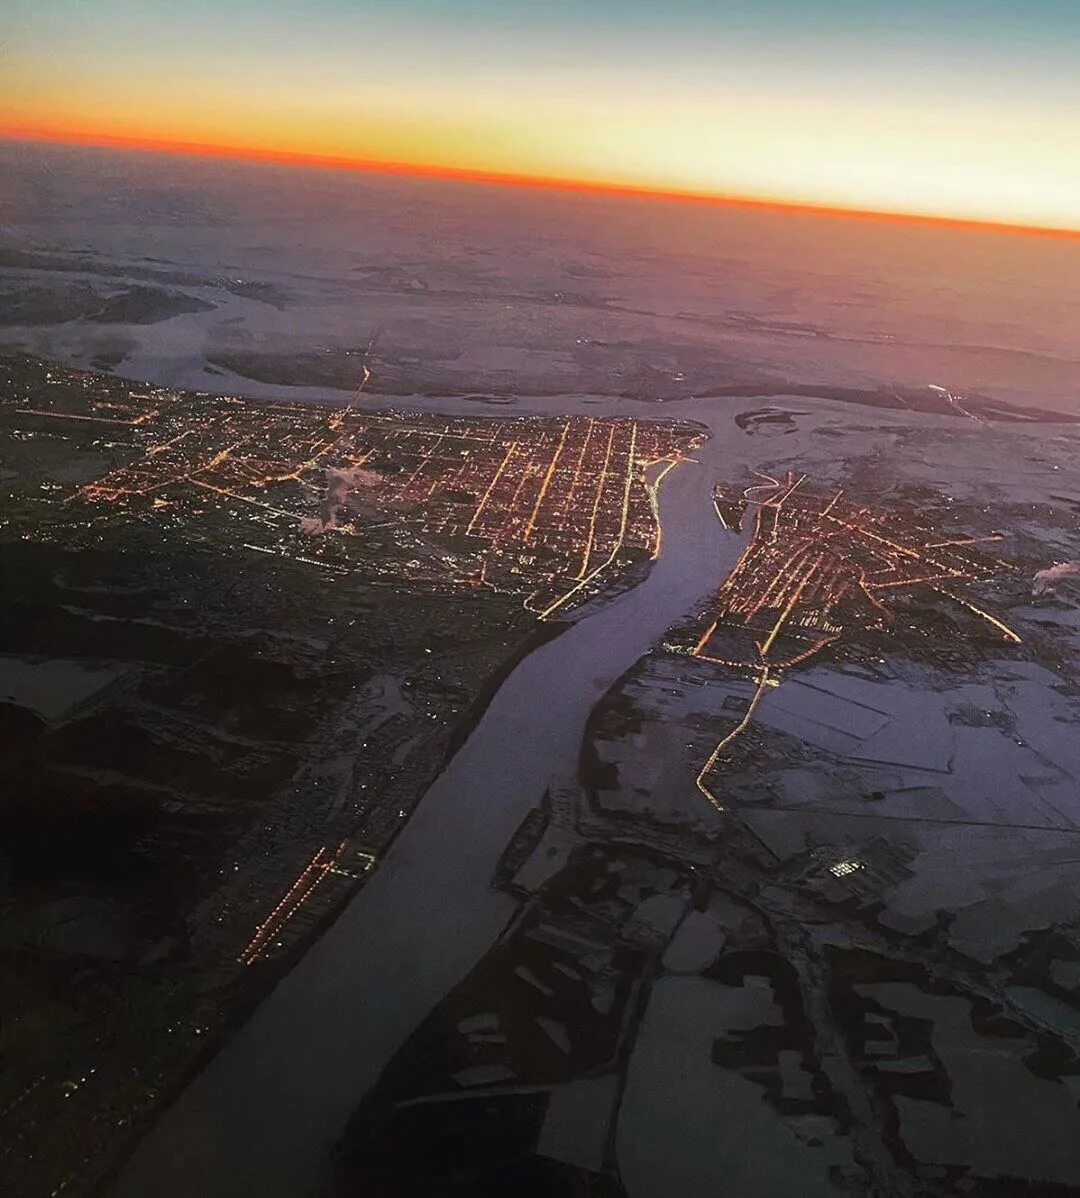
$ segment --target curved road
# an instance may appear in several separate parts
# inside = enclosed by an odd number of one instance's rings
[[[574,772],[586,719],[607,688],[725,576],[742,547],[742,538],[723,532],[710,500],[720,448],[715,433],[694,462],[671,470],[660,491],[664,549],[644,582],[582,617],[558,638],[534,651],[507,677],[468,740],[429,789],[376,872],[340,916],[139,1145],[111,1193],[117,1198],[237,1198],[297,1198],[318,1185],[349,1116],[399,1047],[427,1014],[484,956],[514,913],[515,902],[489,884],[505,844],[556,774]]]

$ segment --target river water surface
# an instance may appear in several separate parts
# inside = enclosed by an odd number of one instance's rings
[[[514,913],[515,901],[489,885],[497,862],[511,836],[555,776],[575,772],[586,719],[608,688],[726,576],[742,547],[744,538],[723,531],[711,504],[711,486],[723,473],[724,446],[714,433],[697,458],[670,471],[660,490],[663,549],[644,582],[609,601],[592,605],[560,636],[532,652],[506,677],[474,731],[430,788],[368,883],[209,1066],[200,1074],[139,1146],[112,1192],[118,1197],[291,1198],[310,1192],[324,1175],[333,1147],[353,1110],[400,1046],[429,1012],[486,954]]]

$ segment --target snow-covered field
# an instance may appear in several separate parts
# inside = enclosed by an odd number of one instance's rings
[[[1080,322],[1080,243],[1053,239],[494,186],[6,142],[0,146],[0,343],[165,384],[258,394],[276,383],[333,394],[351,390],[360,377],[356,356],[377,333],[375,390],[437,394],[441,389],[673,398],[731,384],[941,385],[1013,402],[1077,410],[1080,370],[1073,333]]]

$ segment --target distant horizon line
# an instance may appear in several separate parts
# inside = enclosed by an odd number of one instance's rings
[[[628,184],[419,163],[413,163],[268,148],[229,145],[92,132],[83,132],[14,125],[0,125],[0,140],[36,144],[62,144],[104,149],[115,148],[192,157],[217,158],[365,173],[441,179],[711,205],[781,212],[958,228],[979,231],[1080,239],[1080,228],[1074,228],[881,209],[850,208],[839,205]]]

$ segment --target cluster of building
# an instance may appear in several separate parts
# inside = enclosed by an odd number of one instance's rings
[[[1001,535],[945,537],[910,511],[875,509],[845,497],[843,490],[824,494],[803,476],[789,475],[783,480],[769,479],[741,491],[719,485],[714,493],[718,517],[726,523],[738,523],[752,508],[753,530],[747,549],[718,592],[713,620],[696,645],[695,655],[727,665],[757,670],[764,663],[776,671],[801,663],[840,637],[846,629],[884,628],[891,620],[890,598],[926,587],[991,624],[1006,641],[1019,642],[1018,634],[956,590],[967,583],[989,580],[1011,567],[974,546],[1001,539]]]
[[[247,551],[277,553],[340,575],[361,566],[377,573],[386,570],[384,544],[405,552],[413,582],[483,586],[518,595],[531,611],[545,616],[593,594],[600,576],[656,553],[660,537],[653,472],[677,460],[697,443],[699,432],[691,425],[618,419],[466,418],[252,403],[243,399],[160,391],[121,392],[86,375],[87,384],[38,397],[17,411],[32,419],[98,424],[115,449],[116,467],[78,489],[70,514],[76,523],[97,520],[87,509],[109,509],[175,526],[226,521],[227,537]]]

